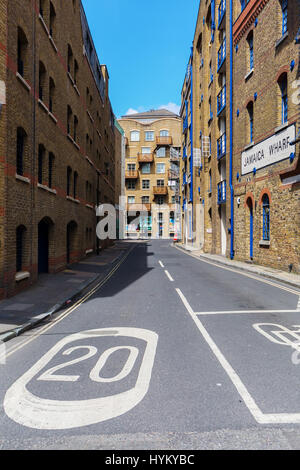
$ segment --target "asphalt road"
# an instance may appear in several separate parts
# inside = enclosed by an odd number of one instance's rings
[[[6,360],[0,367],[0,449],[300,449],[300,346],[298,352],[296,342],[300,340],[300,311],[298,305],[300,293],[296,289],[257,277],[195,259],[171,246],[169,241],[132,242],[132,249],[127,258],[106,284],[52,322],[7,343]]]

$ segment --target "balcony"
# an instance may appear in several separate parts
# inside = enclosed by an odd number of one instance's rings
[[[171,180],[175,180],[179,179],[179,167],[176,171],[175,169],[170,169],[168,172],[168,179]]]
[[[220,29],[222,23],[225,16],[226,8],[226,0],[221,0],[218,10],[218,29]]]
[[[179,151],[175,150],[172,146],[170,149],[170,161],[173,162],[179,162],[180,160],[180,155]]]
[[[226,84],[222,89],[220,93],[218,94],[217,99],[217,116],[219,116],[225,108],[226,106]]]
[[[154,196],[164,196],[168,195],[168,187],[166,186],[154,186],[153,188],[153,192]]]
[[[220,72],[223,65],[225,61],[226,57],[226,39],[225,37],[218,51],[218,66],[217,71]]]
[[[141,163],[153,163],[154,159],[154,157],[153,153],[149,153],[145,154],[141,153],[138,153],[138,162]]]
[[[226,203],[226,188],[227,190],[226,179],[218,184],[218,205]]]
[[[151,204],[149,203],[135,203],[133,204],[127,204],[126,208],[128,212],[140,212],[144,211],[151,212]]]
[[[218,139],[217,144],[217,156],[218,160],[222,158],[222,157],[226,155],[226,133],[225,133]]]
[[[161,145],[173,145],[173,140],[171,136],[158,136],[160,137],[156,137],[156,143],[158,146]]]
[[[138,177],[138,171],[136,170],[129,170],[125,172],[125,179],[137,179]]]
[[[183,121],[183,132],[185,132],[188,128],[188,117],[186,116]]]

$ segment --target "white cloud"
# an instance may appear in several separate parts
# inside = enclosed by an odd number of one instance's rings
[[[127,112],[126,111],[126,115],[128,115],[137,114],[138,112],[138,111],[132,108],[129,108]]]
[[[159,109],[167,109],[167,110],[176,114],[179,114],[180,110],[180,106],[174,103],[169,102],[171,103],[167,103],[169,104],[159,106],[158,110]]]

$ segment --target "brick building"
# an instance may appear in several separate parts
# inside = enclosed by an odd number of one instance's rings
[[[299,76],[299,48],[297,34],[299,26],[297,0],[286,1],[272,0],[251,0],[247,2],[217,1],[200,2],[191,55],[182,93],[183,141],[188,143],[186,154],[183,150],[183,158],[187,158],[188,162],[181,176],[184,194],[189,193],[189,199],[183,206],[183,213],[186,219],[189,211],[193,214],[192,223],[186,224],[188,228],[184,241],[206,252],[222,254],[232,258],[299,272],[300,268],[299,172],[299,145],[296,141],[299,100],[296,89]],[[264,159],[259,153],[265,148]]]
[[[175,234],[176,226],[176,203],[179,199],[179,172],[181,141],[181,119],[174,113],[162,109],[124,116],[118,121],[124,130],[126,139],[126,161],[125,176],[126,184],[125,193],[127,201],[127,210],[133,214],[128,214],[126,235],[135,237],[142,233],[146,236],[169,238]],[[139,220],[135,221],[139,216]]]
[[[96,250],[100,243],[95,236],[96,217],[95,206],[101,202],[115,202],[115,151],[114,118],[108,94],[109,77],[106,67],[99,62],[82,5],[80,0],[65,1],[51,0],[30,1],[0,0],[0,85],[2,105],[0,122],[0,297],[11,295],[35,282],[39,274],[45,272],[56,272]]]

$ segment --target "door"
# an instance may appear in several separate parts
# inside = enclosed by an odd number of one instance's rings
[[[44,221],[39,222],[38,231],[38,272],[41,273],[48,273],[49,269],[49,228],[48,224]]]

